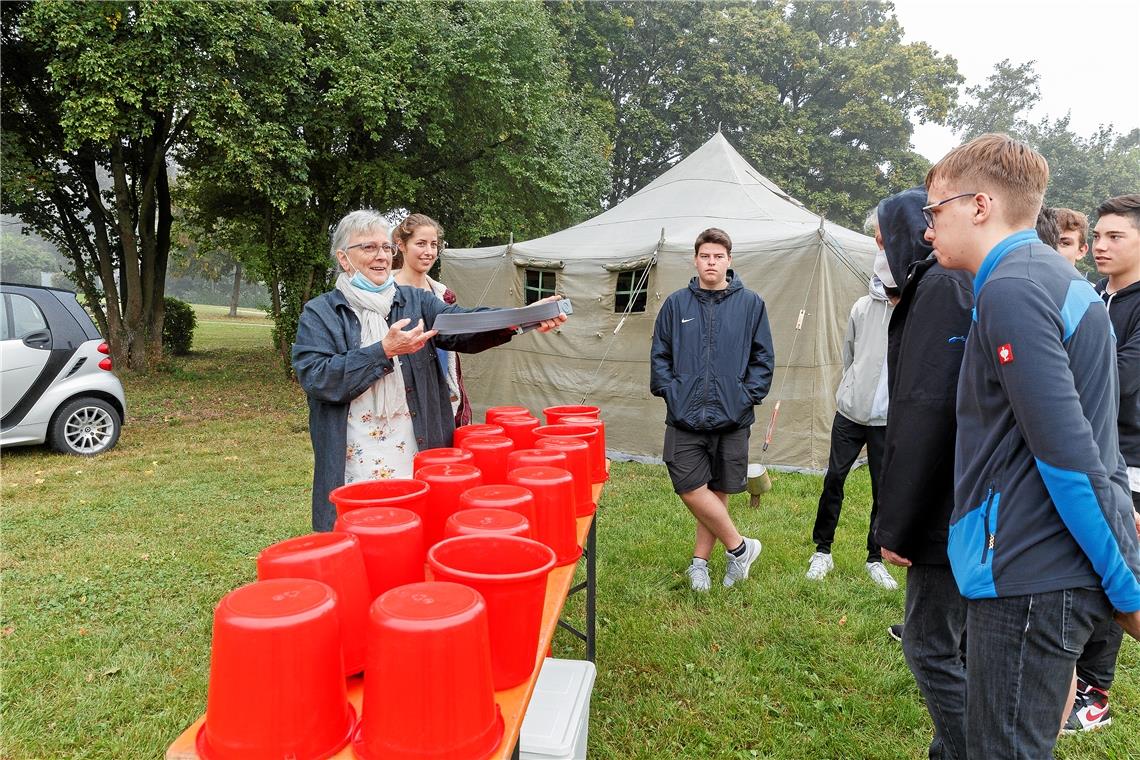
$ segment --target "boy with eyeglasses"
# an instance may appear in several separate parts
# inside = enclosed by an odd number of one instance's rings
[[[1119,394],[1114,341],[1108,315],[1097,293],[1068,263],[1040,242],[1033,228],[1050,173],[1045,159],[1026,145],[1004,135],[986,134],[948,153],[927,174],[929,239],[942,266],[974,272],[975,308],[958,387],[955,506],[950,522],[949,555],[956,582],[967,603],[967,747],[969,757],[1049,758],[1072,697],[1070,684],[1077,656],[1095,628],[1113,615],[1129,633],[1140,638],[1140,551],[1116,429]]]

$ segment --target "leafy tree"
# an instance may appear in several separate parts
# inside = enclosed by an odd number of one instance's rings
[[[855,226],[881,197],[920,181],[929,164],[909,147],[914,121],[944,121],[956,100],[959,77],[954,59],[937,55],[924,43],[902,43],[902,31],[889,4],[839,2],[669,3],[563,2],[547,6],[565,37],[573,76],[598,114],[612,113],[608,128],[614,144],[611,188],[605,202],[613,205],[637,190],[720,129],[755,166],[793,195],[837,222]]]
[[[170,188],[170,161],[200,127],[229,118],[243,110],[233,84],[259,68],[259,44],[268,36],[281,35],[264,3],[146,2],[71,3],[57,0],[32,3],[5,2],[0,7],[0,29],[5,59],[3,70],[3,211],[17,215],[70,257],[76,281],[110,343],[117,367],[148,368],[161,354],[164,286],[171,244],[172,206]],[[275,157],[267,154],[265,164],[271,166]]]
[[[367,206],[383,210],[416,209],[441,220],[452,243],[468,244],[543,233],[581,219],[593,210],[605,184],[605,137],[569,88],[567,71],[559,56],[559,39],[541,6],[526,4],[404,2],[395,4],[275,5],[271,12],[298,31],[295,47],[274,68],[273,76],[243,82],[243,100],[251,111],[201,132],[179,196],[191,226],[201,230],[200,244],[228,249],[269,288],[278,351],[287,358],[303,302],[329,287],[332,267],[328,246],[330,228],[347,210]],[[268,130],[265,126],[300,123],[304,128]],[[286,160],[267,166],[265,150]]]
[[[15,283],[40,284],[40,273],[46,271],[56,271],[58,267],[53,256],[35,244],[26,236],[4,232],[0,238],[0,279]]]
[[[1035,60],[1013,65],[1009,59],[1004,59],[995,65],[995,71],[988,77],[985,85],[977,85],[967,88],[966,93],[973,101],[959,106],[949,119],[948,124],[960,134],[963,142],[988,133],[1024,134],[1028,126],[1025,115],[1040,101],[1039,77],[1034,68]]]

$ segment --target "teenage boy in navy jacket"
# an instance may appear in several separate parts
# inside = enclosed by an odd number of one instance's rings
[[[718,538],[726,548],[727,566],[722,585],[729,587],[748,577],[750,566],[760,556],[761,542],[740,535],[727,510],[728,494],[744,492],[746,483],[749,433],[755,418],[753,409],[768,393],[775,364],[765,304],[759,295],[745,288],[731,269],[731,239],[722,229],[710,228],[696,237],[694,262],[697,272],[687,288],[676,291],[665,300],[655,322],[651,352],[651,393],[665,399],[667,414],[663,457],[675,490],[697,521],[693,559],[687,571],[693,591],[707,592],[711,585],[707,562]]]
[[[974,273],[975,316],[966,344],[958,390],[954,512],[951,517],[948,551],[956,581],[967,602],[967,747],[969,757],[1049,758],[1072,697],[1069,685],[1077,657],[1095,627],[1114,614],[1126,631],[1140,639],[1140,554],[1125,470],[1116,431],[1119,396],[1114,340],[1108,314],[1095,291],[1065,259],[1039,241],[1033,227],[1048,180],[1048,165],[1040,154],[1008,136],[984,135],[948,153],[927,175],[929,239],[942,266]]]

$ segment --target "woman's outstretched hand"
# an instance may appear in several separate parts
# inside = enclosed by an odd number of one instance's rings
[[[421,318],[415,328],[408,330],[402,329],[411,323],[409,318],[404,318],[391,325],[389,330],[381,342],[382,347],[386,355],[390,357],[414,353],[422,348],[433,337],[437,334],[437,330],[424,331],[424,324]]]

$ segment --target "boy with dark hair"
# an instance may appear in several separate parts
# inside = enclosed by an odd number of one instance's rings
[[[1040,243],[1033,228],[1048,179],[1048,165],[1039,153],[1006,135],[984,135],[950,152],[927,173],[927,235],[942,265],[974,273],[975,308],[958,387],[955,505],[949,532],[949,555],[956,582],[967,603],[967,745],[969,757],[1034,758],[1050,756],[1072,696],[1070,685],[1077,655],[1096,627],[1114,614],[1129,633],[1140,638],[1140,550],[1116,428],[1119,392],[1111,325],[1098,295],[1073,267]]]
[[[1062,207],[1055,207],[1056,219],[1060,234],[1059,241],[1056,250],[1074,265],[1088,253],[1088,219],[1086,215],[1078,211]]]
[[[1110,198],[1097,208],[1098,219],[1094,231],[1094,258],[1098,271],[1106,277],[1096,284],[1096,290],[1106,304],[1116,337],[1116,358],[1120,387],[1118,425],[1120,449],[1125,462],[1138,531],[1140,533],[1140,193]],[[1123,636],[1121,628],[1111,619],[1097,627],[1077,662],[1077,692],[1064,729],[1066,733],[1091,730],[1109,725],[1112,721],[1108,703],[1108,692],[1114,679],[1116,663]]]
[[[1055,250],[1058,250],[1060,234],[1056,211],[1052,208],[1043,206],[1040,210],[1037,217],[1035,225],[1035,229],[1041,242]]]
[[[707,562],[718,538],[725,546],[728,562],[722,585],[729,587],[748,577],[750,568],[761,552],[761,541],[740,535],[727,510],[728,495],[745,491],[750,428],[755,418],[753,409],[768,393],[775,364],[765,304],[759,295],[746,289],[730,267],[732,242],[725,231],[712,227],[696,237],[694,262],[697,272],[687,288],[674,292],[665,300],[655,322],[651,352],[651,392],[665,400],[667,414],[663,457],[675,490],[697,521],[694,554],[687,572],[692,590],[706,593],[711,586]]]

